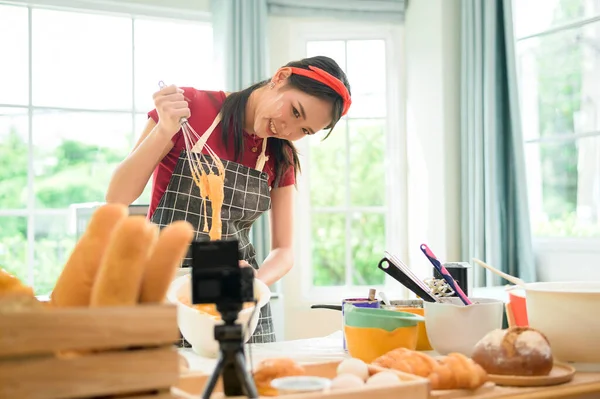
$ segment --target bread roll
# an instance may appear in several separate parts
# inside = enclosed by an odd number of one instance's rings
[[[177,268],[179,267],[194,237],[195,230],[190,223],[182,220],[180,221],[175,221],[162,229],[156,244],[148,262],[145,267],[140,296],[140,303],[158,303],[164,300],[169,286],[175,276]]]
[[[101,306],[135,306],[138,302],[144,269],[158,237],[158,227],[152,224],[142,216],[129,216],[116,228],[109,241],[96,279],[92,288],[90,306],[94,307]]]
[[[90,297],[95,278],[111,235],[118,224],[128,216],[128,209],[125,205],[117,204],[105,204],[94,211],[85,231],[77,243],[62,271],[51,294],[51,305],[63,307],[80,306],[88,306],[90,302]]]
[[[490,332],[476,344],[471,358],[483,367],[489,374],[523,376],[547,376],[553,368],[553,357],[549,341],[541,332],[529,327],[514,327],[504,330],[498,329]]]
[[[263,360],[257,367],[253,374],[254,381],[260,396],[278,396],[278,391],[271,386],[271,381],[277,378],[306,375],[305,369],[293,360],[288,358],[276,358]]]

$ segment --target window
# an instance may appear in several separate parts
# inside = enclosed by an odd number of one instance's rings
[[[404,170],[393,166],[400,153],[399,144],[403,136],[398,120],[401,106],[397,98],[399,66],[394,54],[399,51],[398,34],[379,28],[354,28],[324,31],[322,27],[308,28],[295,39],[299,41],[298,57],[324,55],[333,58],[346,73],[351,85],[353,104],[347,116],[341,119],[327,139],[324,131],[299,142],[302,171],[299,184],[300,202],[298,206],[301,217],[297,224],[300,241],[298,247],[303,249],[299,267],[302,272],[304,297],[336,297],[353,293],[364,297],[370,288],[383,289],[387,281],[386,274],[377,267],[385,251],[399,253],[400,231],[393,222],[406,206],[391,199],[393,191],[404,182]]]
[[[600,0],[514,0],[516,46],[523,130],[524,136],[533,234],[538,237],[600,237],[600,74]]]
[[[212,59],[212,26],[207,22],[193,22],[152,18],[128,14],[87,12],[0,4],[0,52],[3,56],[0,65],[0,252],[0,265],[35,287],[36,294],[48,294],[75,243],[75,221],[70,207],[74,204],[103,201],[110,177],[115,167],[131,150],[147,120],[147,113],[152,107],[152,93],[157,90],[159,80],[180,85],[214,89],[220,78],[208,60]],[[149,203],[150,183],[138,203]],[[189,51],[191,42],[196,51]]]

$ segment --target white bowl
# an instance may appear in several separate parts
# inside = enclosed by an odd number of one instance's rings
[[[222,321],[181,302],[179,298],[186,300],[191,304],[191,274],[186,274],[175,279],[171,284],[168,291],[167,296],[168,301],[177,305],[177,311],[178,325],[182,335],[191,345],[194,352],[204,357],[217,358],[219,351],[219,345],[214,336],[214,327],[218,324],[222,324]],[[254,290],[255,296],[258,300],[255,311],[255,306],[249,307],[239,311],[237,322],[244,326],[244,343],[248,341],[257,327],[260,315],[260,309],[266,305],[269,301],[271,296],[271,292],[267,285],[258,279],[254,279]]]
[[[565,362],[574,362],[580,364],[600,364],[600,340],[598,336],[600,329],[600,320],[597,315],[600,304],[600,281],[589,281],[585,282],[550,282],[530,283],[526,284],[526,299],[528,320],[530,326],[539,330],[545,334],[549,341],[556,359]]]
[[[464,306],[458,297],[449,298],[450,303],[440,303],[424,302],[424,311],[426,331],[432,348],[441,355],[446,355],[453,352],[457,352],[470,357],[477,342],[489,332],[496,329],[502,328],[502,324],[504,308],[504,302],[495,299],[481,298],[470,298],[473,304]]]

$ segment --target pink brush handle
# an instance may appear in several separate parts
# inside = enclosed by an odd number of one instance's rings
[[[460,286],[456,282],[448,271],[441,263],[429,248],[426,244],[422,244],[421,249],[431,262],[444,278],[446,281],[457,294],[461,300],[465,305],[469,305],[473,303],[462,290]]]

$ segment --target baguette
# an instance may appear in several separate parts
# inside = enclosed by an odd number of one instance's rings
[[[109,242],[95,282],[92,288],[90,306],[94,307],[103,306],[135,306],[138,302],[145,265],[154,246],[158,235],[157,226],[152,224],[142,216],[130,216],[122,222],[114,232]]]
[[[93,214],[85,231],[73,250],[63,269],[51,294],[50,302],[51,306],[67,307],[86,306],[90,305],[90,297],[95,278],[108,242],[117,225],[127,217],[128,211],[126,206],[118,204],[105,204],[97,209]]]
[[[186,221],[175,221],[162,229],[155,247],[145,268],[140,295],[139,303],[159,303],[164,301],[169,286],[175,275],[176,271],[185,255],[194,236],[195,231],[191,224]]]

